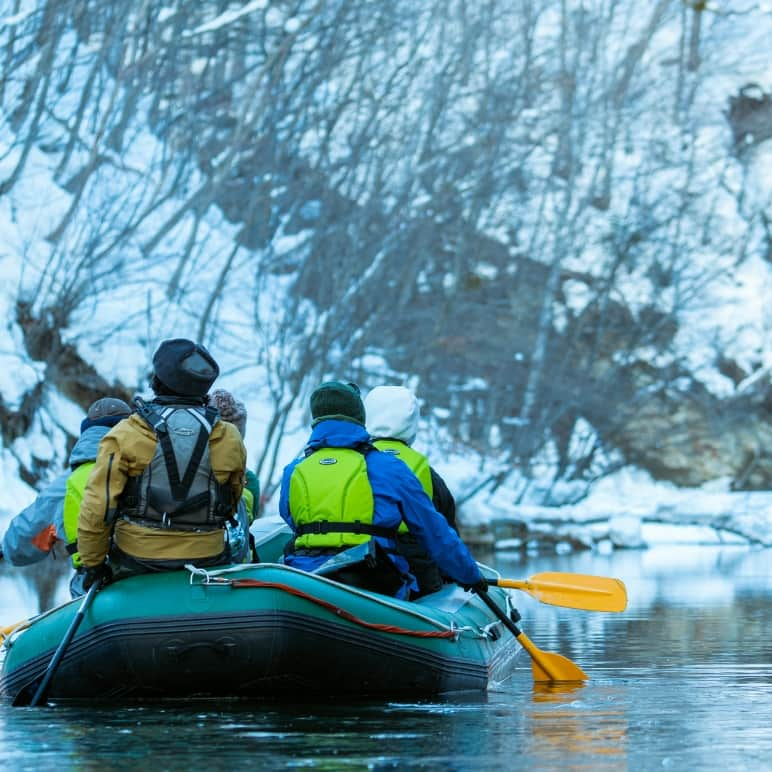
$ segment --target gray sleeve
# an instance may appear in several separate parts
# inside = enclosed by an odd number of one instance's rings
[[[32,564],[45,558],[49,553],[40,549],[32,543],[33,539],[50,525],[54,525],[60,538],[59,530],[63,521],[62,511],[67,480],[69,472],[56,478],[41,491],[35,501],[13,518],[3,538],[2,545],[4,556],[12,565],[20,566]]]

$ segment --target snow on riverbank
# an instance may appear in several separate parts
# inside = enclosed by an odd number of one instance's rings
[[[577,504],[554,507],[513,504],[512,492],[502,488],[492,495],[477,495],[465,503],[460,514],[461,520],[471,529],[489,534],[498,549],[542,549],[551,544],[558,552],[587,547],[603,551],[617,547],[640,548],[666,543],[715,544],[729,543],[752,544],[772,548],[772,492],[732,492],[725,481],[716,481],[697,489],[684,489],[653,481],[644,473],[634,470],[625,470],[598,482],[590,495]]]

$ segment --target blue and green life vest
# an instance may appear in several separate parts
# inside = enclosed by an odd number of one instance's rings
[[[365,456],[362,452],[348,448],[322,448],[310,454],[293,469],[289,485],[289,504],[296,534],[295,549],[344,549],[367,542],[375,535],[393,538],[396,529],[374,526],[374,497],[368,477]]]
[[[429,497],[433,497],[433,486],[429,461],[425,456],[400,440],[388,439],[378,439],[373,443],[378,450],[395,456],[405,463],[414,473]],[[409,529],[403,520],[399,528],[399,533],[406,533]]]

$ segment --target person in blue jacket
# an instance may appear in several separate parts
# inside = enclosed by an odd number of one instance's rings
[[[72,562],[75,572],[70,583],[70,591],[73,598],[82,595],[84,574],[77,548],[77,531],[79,507],[86,480],[95,460],[100,440],[111,428],[130,414],[133,410],[125,401],[112,397],[105,397],[95,401],[89,408],[80,428],[80,434],[69,456],[68,469],[43,487],[34,501],[13,518],[2,540],[2,554],[14,566],[26,566],[37,562],[54,553],[55,544],[62,542]]]
[[[344,551],[364,554],[364,558],[352,566],[344,567],[332,574],[333,578],[371,590],[403,598],[419,589],[405,559],[397,550],[395,539],[402,520],[443,573],[467,589],[486,590],[487,583],[467,548],[447,522],[436,510],[415,474],[400,460],[375,448],[365,427],[365,409],[356,384],[329,381],[321,384],[311,395],[312,432],[303,455],[284,468],[279,503],[280,513],[294,533],[285,551],[285,563],[302,570],[324,572],[323,565]]]

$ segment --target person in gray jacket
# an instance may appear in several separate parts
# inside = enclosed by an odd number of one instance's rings
[[[100,441],[110,428],[133,412],[127,403],[117,398],[106,397],[93,402],[80,428],[81,432],[69,456],[68,470],[56,477],[41,490],[33,502],[13,518],[2,540],[2,556],[14,566],[26,566],[42,560],[54,552],[55,545],[62,541],[76,571],[70,583],[71,596],[77,597],[83,594],[83,572],[77,550],[77,517],[83,486],[96,457]]]

